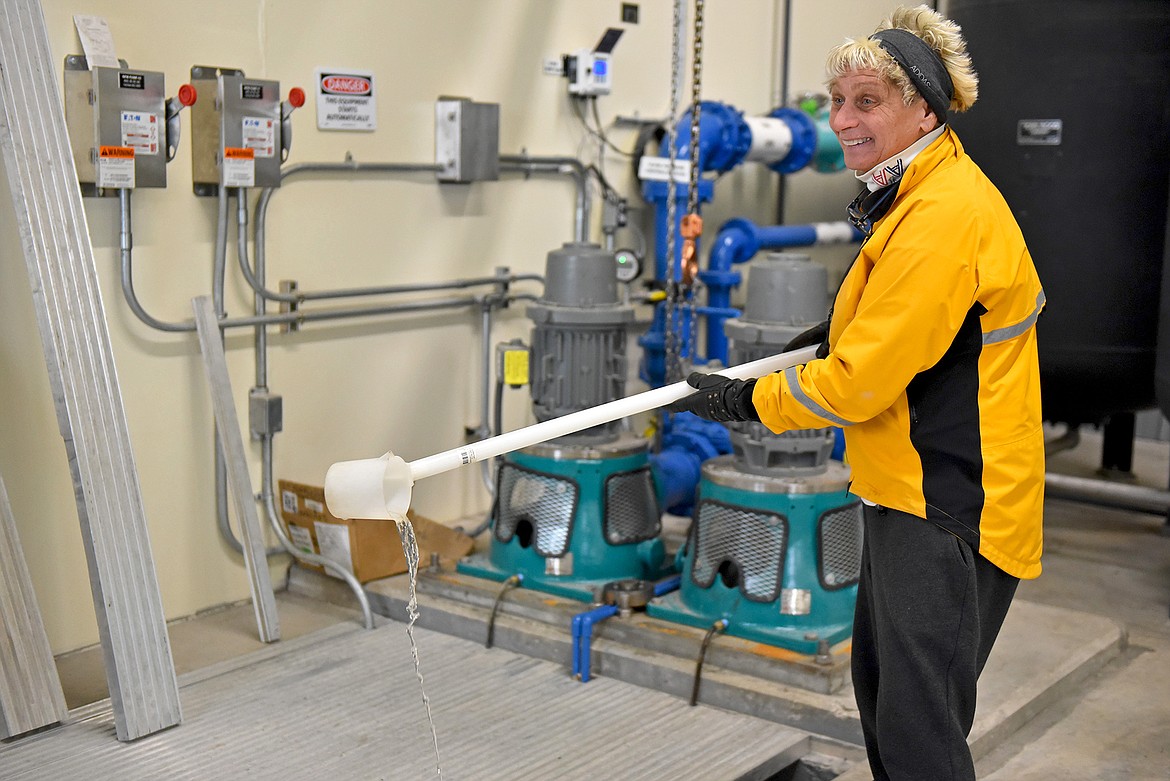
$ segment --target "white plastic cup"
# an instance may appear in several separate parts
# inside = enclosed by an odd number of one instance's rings
[[[398,516],[405,516],[410,505],[413,482],[410,467],[403,459],[389,452],[378,458],[353,460],[334,463],[327,472],[325,483],[325,498],[330,513],[341,519],[367,519],[390,520]]]

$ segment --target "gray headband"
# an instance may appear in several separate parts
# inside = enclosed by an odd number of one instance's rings
[[[907,74],[913,84],[942,123],[946,122],[947,113],[953,94],[953,83],[942,61],[934,49],[912,32],[901,29],[886,29],[873,34],[870,38],[878,41],[880,46],[894,59]]]

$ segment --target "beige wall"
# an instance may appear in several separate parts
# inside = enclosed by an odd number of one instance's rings
[[[45,9],[56,64],[81,49],[71,19],[75,12],[106,17],[120,55],[134,67],[165,72],[172,95],[195,65],[230,67],[310,91],[308,105],[295,116],[291,162],[340,161],[349,152],[359,161],[430,162],[433,156],[433,101],[443,93],[501,104],[501,152],[597,157],[570,109],[563,80],[541,75],[541,59],[595,43],[606,26],[619,26],[619,0],[340,0],[336,2],[213,0],[191,3],[91,0],[85,4],[46,0]],[[502,264],[521,272],[542,272],[546,253],[572,237],[573,190],[565,179],[515,177],[468,187],[438,186],[426,175],[361,179],[298,179],[274,196],[269,215],[268,278],[297,280],[303,290],[429,281],[486,274]],[[409,460],[455,446],[480,417],[479,317],[460,311],[315,325],[271,339],[269,386],[284,397],[284,431],[276,439],[276,476],[319,484],[331,462],[395,451]],[[118,285],[118,217],[116,200],[87,198],[85,205],[168,619],[249,595],[242,563],[217,533],[213,493],[210,404],[194,335],[158,333],[134,319]],[[0,208],[0,399],[0,464],[53,647],[58,652],[96,642],[97,635],[71,483],[56,423],[11,207]],[[146,309],[163,320],[188,319],[191,297],[209,292],[216,203],[191,194],[189,139],[185,138],[164,190],[139,190],[134,197],[135,282]],[[738,0],[707,4],[704,95],[757,115],[776,106],[784,36],[781,0]],[[604,122],[619,116],[665,117],[669,102],[671,2],[641,2],[641,24],[628,27],[615,52],[616,88],[598,104]],[[821,88],[823,53],[846,34],[870,30],[883,7],[860,0],[794,1],[791,91]],[[317,132],[310,87],[318,65],[371,69],[377,78],[378,130],[374,133]],[[766,171],[747,167],[723,178],[705,215],[711,233],[731,215],[774,223],[776,179]],[[488,497],[474,468],[423,480],[414,491],[415,510],[448,523],[486,509]],[[857,186],[848,175],[799,174],[790,178],[789,221],[838,219]],[[241,420],[254,371],[250,334],[233,332],[226,345]],[[249,313],[252,297],[234,269],[234,250],[229,256],[228,313]],[[613,154],[604,161],[608,175],[642,208],[627,162]],[[527,335],[529,324],[520,306],[498,319],[495,341]],[[510,394],[506,425],[528,423],[523,394]],[[629,149],[634,131],[617,126],[611,140]],[[839,269],[851,254],[839,248],[821,258]],[[248,442],[254,484],[259,487],[259,452]],[[278,583],[286,562],[271,562]]]

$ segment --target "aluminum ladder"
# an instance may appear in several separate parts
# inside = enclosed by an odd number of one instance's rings
[[[59,426],[70,465],[118,740],[129,741],[170,727],[182,721],[178,687],[146,522],[142,497],[103,306],[43,11],[36,0],[0,0],[0,143],[30,281]]]
[[[6,489],[0,478],[0,739],[13,737],[64,721],[67,711],[57,671],[21,548]]]

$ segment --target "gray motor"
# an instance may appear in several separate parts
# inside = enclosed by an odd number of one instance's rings
[[[627,371],[627,329],[635,316],[633,305],[620,303],[614,256],[592,243],[567,243],[561,248],[550,252],[547,257],[544,296],[526,310],[534,325],[531,340],[530,384],[535,416],[541,422],[624,397]],[[614,421],[562,438],[558,441],[601,443],[617,439],[621,422]]]
[[[773,253],[753,262],[749,275],[747,299],[743,317],[725,322],[725,332],[731,342],[728,355],[731,365],[775,355],[793,338],[824,319],[828,308],[827,270],[806,255]],[[777,435],[759,423],[736,423],[728,425],[737,466],[743,471],[758,474],[812,474],[825,471],[833,445],[832,429],[792,431]]]

